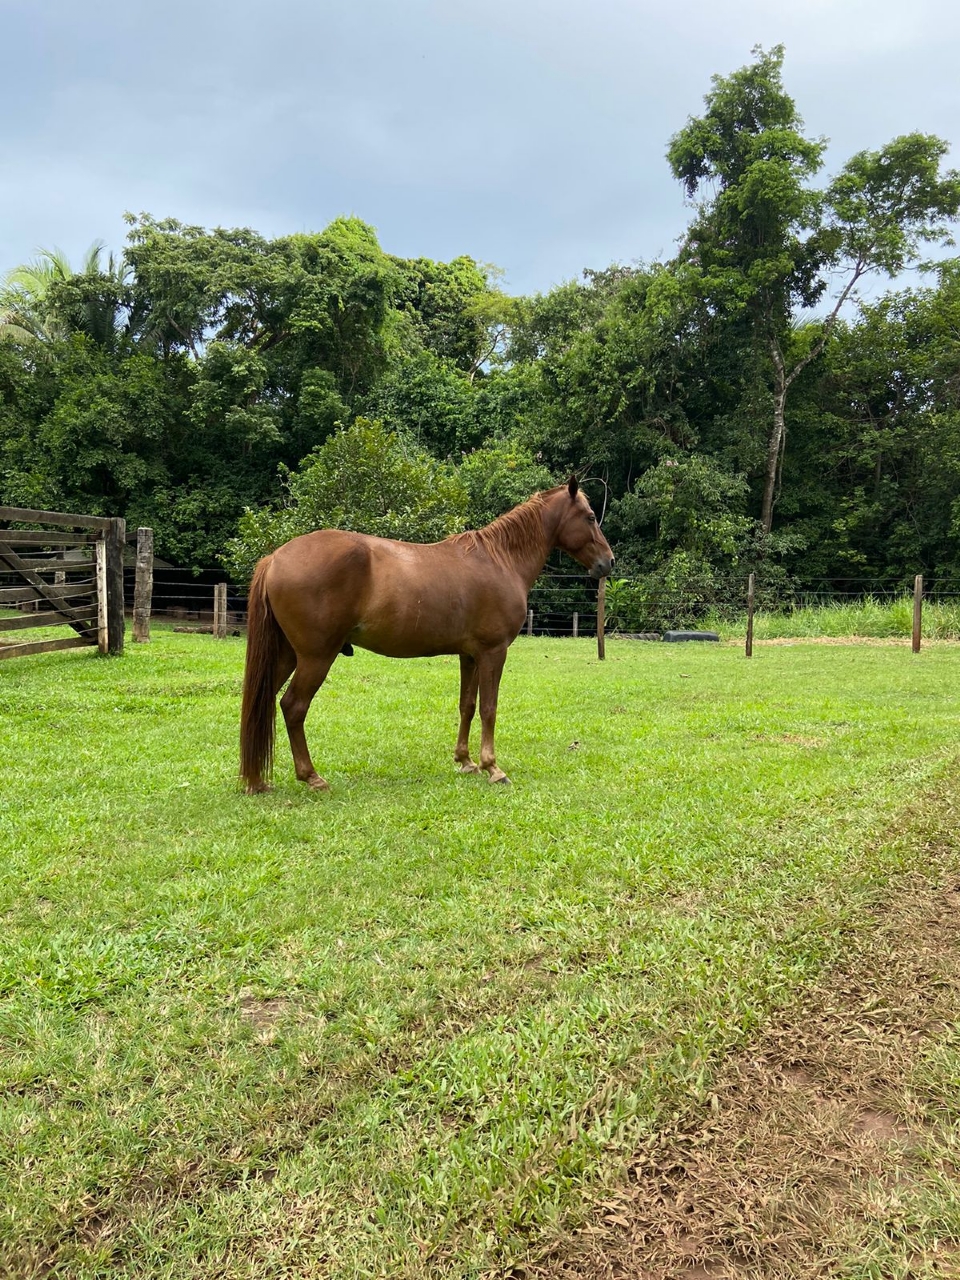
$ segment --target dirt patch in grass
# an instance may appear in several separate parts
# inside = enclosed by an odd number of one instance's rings
[[[787,732],[772,734],[766,734],[758,733],[753,735],[754,739],[760,743],[778,745],[793,745],[808,748],[817,748],[826,744],[824,738]]]
[[[960,1017],[960,886],[957,847],[931,849],[931,876],[902,880],[859,939],[859,949],[799,1004],[777,1018],[749,1049],[722,1064],[705,1101],[654,1134],[629,1164],[626,1183],[604,1195],[591,1221],[561,1242],[524,1276],[592,1280],[758,1280],[762,1277],[960,1277],[958,1136],[924,1088],[920,1064]],[[945,1199],[954,1212],[941,1213]]]
[[[260,998],[246,993],[240,997],[238,1006],[241,1017],[253,1027],[258,1030],[271,1029],[287,1015],[291,1008],[291,1002],[285,997],[276,997]]]

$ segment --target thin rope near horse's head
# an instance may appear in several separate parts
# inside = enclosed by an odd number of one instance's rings
[[[590,476],[578,480],[580,484],[584,485],[595,481],[602,484],[604,489],[604,501],[602,511],[597,523],[602,525],[606,512],[609,500],[609,485],[605,478],[597,476]]]

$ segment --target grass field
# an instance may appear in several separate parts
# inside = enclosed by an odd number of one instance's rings
[[[766,647],[748,664],[737,647],[610,643],[602,665],[589,641],[520,639],[509,655],[502,692],[497,757],[514,781],[504,788],[453,772],[457,660],[391,662],[363,653],[337,663],[307,722],[315,761],[334,789],[325,797],[297,786],[283,740],[274,794],[244,798],[235,781],[242,642],[161,631],[117,661],[77,651],[0,663],[0,1073],[0,1275],[78,1277],[336,1277],[517,1275],[593,1211],[594,1196],[617,1184],[636,1149],[692,1111],[716,1104],[716,1074],[857,944],[890,880],[929,870],[926,839],[913,838],[919,799],[955,788],[960,720],[960,647]],[[933,1210],[927,1208],[901,1251],[905,1259],[960,1231],[960,1211]],[[960,1060],[948,1038],[930,1059],[943,1093]],[[855,1240],[836,1275],[899,1275],[866,1269]]]

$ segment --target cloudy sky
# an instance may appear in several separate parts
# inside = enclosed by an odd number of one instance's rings
[[[951,161],[960,167],[960,4],[955,0],[418,0],[96,0],[0,0],[5,110],[0,139],[0,270],[32,257],[38,246],[60,246],[76,259],[95,238],[122,248],[125,209],[207,225],[251,225],[268,236],[321,228],[341,212],[373,223],[388,252],[446,259],[463,252],[501,267],[512,292],[543,290],[590,267],[669,255],[690,214],[663,158],[668,139],[700,107],[711,78],[749,62],[753,45],[786,45],[785,80],[811,134],[830,138],[829,171],[853,153],[914,129],[938,134],[954,144]]]

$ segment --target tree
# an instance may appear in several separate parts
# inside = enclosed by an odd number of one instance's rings
[[[522,445],[508,439],[490,440],[481,447],[465,455],[458,468],[458,478],[464,486],[468,497],[467,521],[470,528],[481,528],[515,506],[525,501],[535,492],[553,487],[555,481],[548,469],[536,460]]]
[[[296,472],[286,472],[287,501],[285,507],[246,512],[240,523],[240,534],[228,544],[225,562],[238,579],[248,578],[258,559],[291,538],[321,528],[349,529],[378,536],[417,542],[438,541],[463,529],[468,496],[454,469],[438,462],[408,439],[387,430],[378,422],[359,418],[351,427],[342,429],[306,458]]]
[[[476,420],[474,386],[449,361],[439,358],[428,349],[411,356],[393,361],[364,400],[362,406],[365,415],[380,419],[390,428],[407,434],[439,457],[455,454],[478,443],[483,430]]]
[[[753,346],[768,358],[772,420],[766,443],[761,506],[761,527],[770,532],[786,440],[787,395],[801,372],[821,354],[843,308],[865,275],[880,273],[892,276],[917,260],[921,245],[946,241],[948,226],[960,208],[960,173],[939,171],[948,146],[938,138],[917,133],[897,138],[878,151],[856,154],[825,191],[808,185],[821,166],[826,141],[805,139],[796,106],[782,87],[783,46],[754,50],[756,61],[727,77],[714,77],[704,116],[690,120],[671,140],[667,156],[672,169],[691,199],[708,184],[716,193],[700,204],[680,257],[696,269],[691,279],[704,305],[732,319],[747,315]],[[795,326],[798,315],[829,298],[827,314],[816,326]]]
[[[104,246],[102,241],[96,241],[87,250],[79,273],[74,272],[66,255],[60,249],[42,250],[33,262],[15,267],[8,271],[0,284],[0,339],[27,343],[44,342],[65,337],[77,328],[70,326],[51,303],[56,294],[56,287],[71,281],[76,275],[89,276],[100,272],[100,261]],[[109,265],[111,272],[116,268],[111,254]]]
[[[112,515],[128,511],[135,500],[168,477],[163,448],[170,393],[161,368],[149,356],[134,354],[120,360],[81,334],[56,345],[56,362],[50,397],[29,434],[29,441],[21,440],[30,468],[45,478],[49,505],[96,514]]]
[[[955,261],[943,264],[937,288],[913,289],[884,297],[861,309],[855,325],[840,324],[827,352],[828,379],[823,407],[830,435],[829,446],[820,448],[817,460],[825,479],[820,514],[821,530],[813,557],[824,557],[836,572],[906,581],[914,572],[955,577],[960,569],[960,499],[960,315],[960,269]]]
[[[398,292],[397,305],[411,321],[421,345],[460,371],[472,382],[490,362],[502,358],[506,351],[511,327],[515,320],[516,301],[494,286],[499,272],[491,267],[482,267],[469,257],[461,256],[446,264],[428,259],[393,259],[403,281]]]

